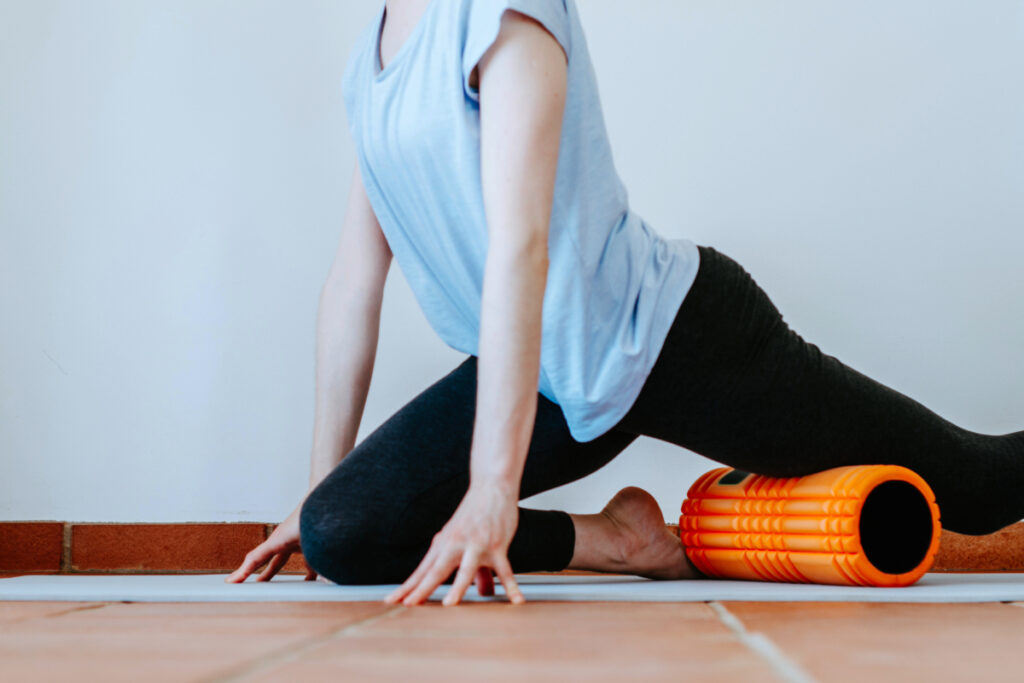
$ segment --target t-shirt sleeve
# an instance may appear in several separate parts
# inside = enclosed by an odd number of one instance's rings
[[[497,38],[500,30],[502,16],[506,10],[514,10],[530,17],[540,23],[559,43],[568,57],[571,53],[570,36],[570,20],[565,0],[469,0],[470,5],[462,53],[462,76],[464,92],[471,99],[479,103],[479,91],[469,86],[469,78],[480,59]]]

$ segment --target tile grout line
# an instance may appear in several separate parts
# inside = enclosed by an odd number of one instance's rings
[[[402,605],[397,605],[383,612],[349,623],[344,626],[327,632],[296,644],[283,647],[252,660],[241,664],[225,673],[212,676],[203,680],[213,683],[229,683],[240,680],[251,675],[294,660],[313,648],[338,638],[342,638],[363,627],[382,619],[392,617],[408,609]]]
[[[60,573],[69,573],[71,569],[72,555],[72,523],[64,521],[62,529],[62,541],[60,565]]]
[[[768,637],[761,633],[748,631],[740,619],[733,614],[720,601],[708,601],[708,605],[716,614],[721,622],[736,636],[738,640],[757,655],[769,663],[774,671],[780,678],[788,683],[815,683],[816,679],[808,673],[794,661],[785,655]]]

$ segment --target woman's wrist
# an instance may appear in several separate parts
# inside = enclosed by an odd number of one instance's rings
[[[513,477],[508,474],[498,474],[494,473],[476,474],[471,473],[469,491],[474,493],[518,499],[520,484],[520,477]]]

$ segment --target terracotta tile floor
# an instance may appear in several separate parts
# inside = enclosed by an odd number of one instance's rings
[[[470,603],[450,609],[436,604],[413,608],[372,603],[86,603],[0,602],[0,681],[320,681],[700,681],[1020,681],[1024,676],[1024,603],[1001,604],[679,603]]]

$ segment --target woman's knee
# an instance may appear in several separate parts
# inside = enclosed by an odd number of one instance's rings
[[[380,550],[387,536],[389,520],[385,510],[378,506],[365,492],[365,481],[363,489],[354,482],[332,476],[311,492],[303,503],[300,515],[300,539],[302,551],[307,564],[320,575],[337,583],[352,584],[381,583],[381,563],[385,556]]]

